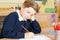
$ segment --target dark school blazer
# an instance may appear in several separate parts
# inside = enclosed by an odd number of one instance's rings
[[[37,21],[35,20],[31,22],[30,20],[24,21],[19,21],[17,12],[12,12],[5,18],[2,30],[2,38],[24,38],[24,33],[27,31],[23,29],[22,26],[22,25],[31,32],[35,33],[36,34],[40,33],[41,32],[41,28]]]

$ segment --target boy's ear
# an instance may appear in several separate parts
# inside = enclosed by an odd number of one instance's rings
[[[24,5],[23,6],[22,4],[21,9],[24,9]]]

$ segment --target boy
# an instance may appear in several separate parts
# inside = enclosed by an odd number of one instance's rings
[[[30,0],[27,0],[23,3],[23,5],[21,6],[21,10],[16,12],[13,12],[9,14],[5,19],[5,20],[4,20],[3,29],[2,29],[2,36],[3,38],[16,38],[16,39],[23,38],[27,37],[27,34],[28,34],[28,37],[31,37],[34,36],[35,34],[37,34],[41,32],[41,29],[40,26],[34,17],[35,14],[39,11],[39,5],[36,2]],[[28,30],[29,32],[26,32]],[[23,28],[23,27],[25,27]],[[26,29],[28,29],[26,30]],[[25,28],[25,29],[24,28]]]

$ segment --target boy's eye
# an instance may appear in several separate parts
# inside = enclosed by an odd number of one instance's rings
[[[26,12],[29,13],[31,12]]]
[[[32,13],[31,16],[33,16]]]

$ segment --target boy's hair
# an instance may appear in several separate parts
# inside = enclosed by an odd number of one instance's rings
[[[39,6],[35,1],[31,0],[27,0],[23,3],[24,7],[31,7],[37,12],[39,12],[39,8],[41,8]]]

